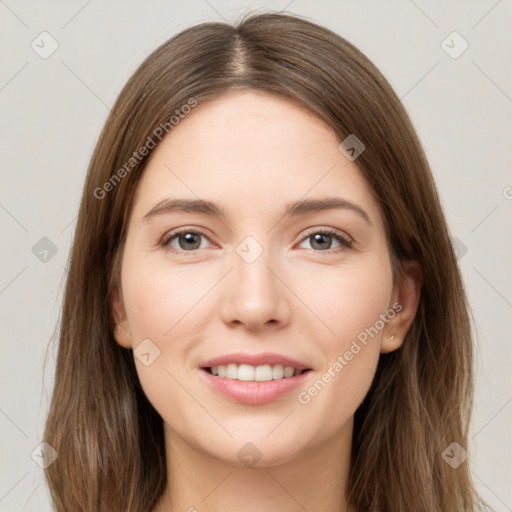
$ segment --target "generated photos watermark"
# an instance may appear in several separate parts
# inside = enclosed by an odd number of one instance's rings
[[[93,192],[95,198],[101,200],[120,183],[122,179],[146,157],[152,149],[156,147],[157,143],[154,138],[159,141],[175,127],[178,125],[181,119],[185,118],[198,103],[195,98],[189,98],[185,104],[175,111],[168,121],[159,125],[148,137],[144,145],[140,147],[137,151],[134,151],[132,156],[100,187],[95,188]]]
[[[368,344],[369,338],[372,339],[379,334],[387,323],[397,315],[403,309],[401,303],[395,302],[386,312],[379,315],[379,319],[371,326],[366,328],[357,335],[357,339],[352,340],[351,347],[341,355],[338,355],[337,358],[317,380],[306,390],[300,392],[297,397],[300,404],[306,405],[325,388],[328,383],[332,381],[355,356],[361,352],[362,348]]]

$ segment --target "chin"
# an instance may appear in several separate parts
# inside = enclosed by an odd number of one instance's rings
[[[211,451],[211,446],[209,451],[212,457],[242,468],[270,468],[285,464],[296,459],[301,453],[307,449],[304,438],[298,439],[291,437],[285,432],[280,436],[273,433],[269,434],[270,429],[263,431],[247,429],[244,435],[238,436],[235,435],[233,439],[219,441],[218,445],[220,450]]]

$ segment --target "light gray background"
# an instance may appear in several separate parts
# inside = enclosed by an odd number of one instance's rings
[[[2,55],[0,74],[0,108],[2,119],[0,197],[1,255],[0,278],[1,350],[0,367],[0,446],[1,452],[0,511],[50,510],[41,468],[30,457],[40,442],[53,380],[54,354],[50,350],[46,376],[42,372],[45,351],[59,316],[67,260],[86,169],[102,125],[120,89],[146,55],[178,31],[199,22],[235,18],[240,12],[254,8],[282,9],[308,17],[347,38],[368,55],[390,81],[412,117],[430,161],[452,235],[458,239],[459,262],[474,313],[478,343],[476,398],[471,434],[470,461],[477,487],[498,512],[512,510],[511,465],[512,386],[509,368],[511,364],[512,262],[511,224],[512,196],[511,155],[512,131],[511,0],[491,0],[451,2],[418,0],[372,1],[324,1],[281,0],[251,3],[242,0],[136,1],[45,1],[0,0],[0,44]],[[30,47],[42,31],[48,31],[60,46],[45,60]],[[469,48],[455,60],[440,45],[455,30],[469,43]],[[42,237],[50,238],[58,252],[44,263],[31,250]],[[461,40],[444,43],[460,49]]]

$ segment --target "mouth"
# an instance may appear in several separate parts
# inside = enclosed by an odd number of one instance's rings
[[[304,373],[311,371],[311,368],[302,368],[277,364],[273,365],[267,364],[256,366],[248,364],[244,364],[228,363],[230,364],[205,367],[200,368],[204,371],[215,377],[247,382],[265,382],[275,380],[281,380],[288,379],[302,375]]]
[[[293,390],[305,384],[314,369],[304,362],[281,354],[268,352],[256,354],[244,353],[239,352],[216,357],[203,362],[198,369],[205,383],[214,391],[231,401],[248,405],[256,405],[268,403],[278,399],[291,399]]]
[[[294,392],[298,387],[305,386],[313,369],[305,368],[301,369],[282,365],[262,365],[256,366],[230,363],[226,365],[220,365],[213,367],[200,367],[200,374],[206,384],[214,391],[230,401],[246,405],[254,406],[269,403],[281,398],[291,400]]]

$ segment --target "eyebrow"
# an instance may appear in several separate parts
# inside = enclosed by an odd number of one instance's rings
[[[177,212],[196,213],[217,217],[224,220],[228,217],[225,210],[213,202],[201,199],[173,199],[167,198],[158,203],[146,213],[142,219],[142,223],[150,222],[154,218],[159,215]],[[316,212],[333,210],[338,209],[347,209],[354,212],[362,218],[371,226],[372,222],[366,211],[360,206],[345,199],[336,197],[327,197],[329,198],[310,199],[300,200],[289,203],[285,206],[285,212],[283,217],[289,216],[294,217],[304,216]]]

